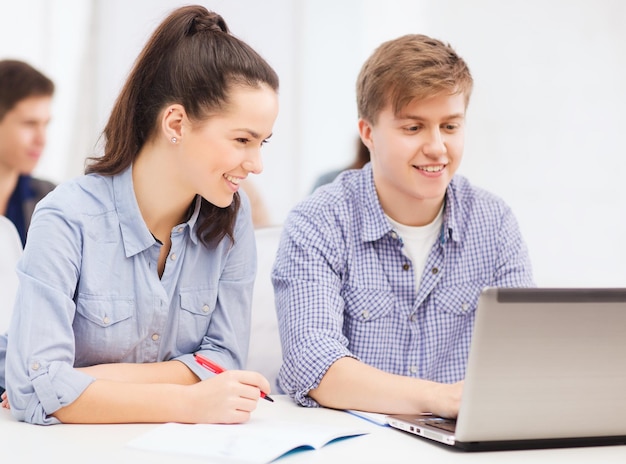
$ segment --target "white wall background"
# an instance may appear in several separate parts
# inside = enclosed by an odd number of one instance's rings
[[[354,83],[362,62],[379,43],[406,33],[425,33],[451,43],[468,62],[476,82],[468,114],[467,145],[461,171],[477,184],[499,194],[514,208],[529,247],[538,285],[585,286],[626,286],[626,189],[622,180],[626,167],[626,152],[623,141],[626,118],[626,3],[619,0],[264,0],[218,0],[198,2],[223,15],[234,33],[254,46],[274,66],[281,78],[281,110],[271,143],[264,148],[265,172],[253,180],[270,206],[274,222],[281,223],[291,207],[308,193],[316,177],[329,169],[342,167],[352,160],[356,127]],[[188,2],[173,0],[0,0],[0,58],[23,58],[47,73],[57,84],[49,142],[36,174],[59,182],[81,173],[85,157],[92,155],[111,106],[135,57],[157,24],[172,9]]]

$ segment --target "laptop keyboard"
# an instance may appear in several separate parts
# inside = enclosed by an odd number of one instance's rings
[[[435,418],[437,419],[424,419],[422,422],[427,425],[447,431],[451,432],[455,432],[456,421],[451,419]]]

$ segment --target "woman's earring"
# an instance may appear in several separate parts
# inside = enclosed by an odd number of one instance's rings
[[[171,140],[171,142],[175,144],[178,141],[176,137],[172,137]]]

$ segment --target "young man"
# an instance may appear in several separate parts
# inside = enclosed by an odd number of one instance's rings
[[[53,183],[30,176],[40,158],[46,144],[46,132],[50,117],[51,102],[54,91],[54,84],[50,79],[26,63],[16,60],[1,60],[0,65],[0,214],[6,216],[15,224],[24,246],[31,217],[36,203],[55,187]]]
[[[422,35],[408,35],[382,44],[362,66],[357,85],[360,137],[371,153],[371,162],[361,169],[345,172],[331,184],[321,188],[295,208],[286,220],[273,272],[273,278],[284,359],[279,376],[279,387],[303,405],[392,413],[430,412],[449,417],[457,417],[477,302],[481,289],[487,286],[518,287],[534,285],[527,250],[513,214],[502,200],[472,185],[456,173],[463,155],[466,111],[473,83],[468,67],[449,45]]]

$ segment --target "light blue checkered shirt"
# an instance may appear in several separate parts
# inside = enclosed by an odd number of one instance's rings
[[[464,178],[456,175],[448,187],[441,232],[428,257],[419,289],[415,286],[412,264],[402,251],[402,240],[387,221],[375,191],[371,167],[368,163],[363,169],[345,172],[332,183],[319,189],[295,208],[287,218],[272,275],[284,358],[278,381],[280,388],[303,406],[318,406],[307,394],[318,385],[328,368],[339,358],[349,356],[391,373],[448,383],[463,380],[479,293],[485,286],[506,287],[523,287],[534,286],[529,257],[515,218],[510,209],[501,199],[472,185]]]

